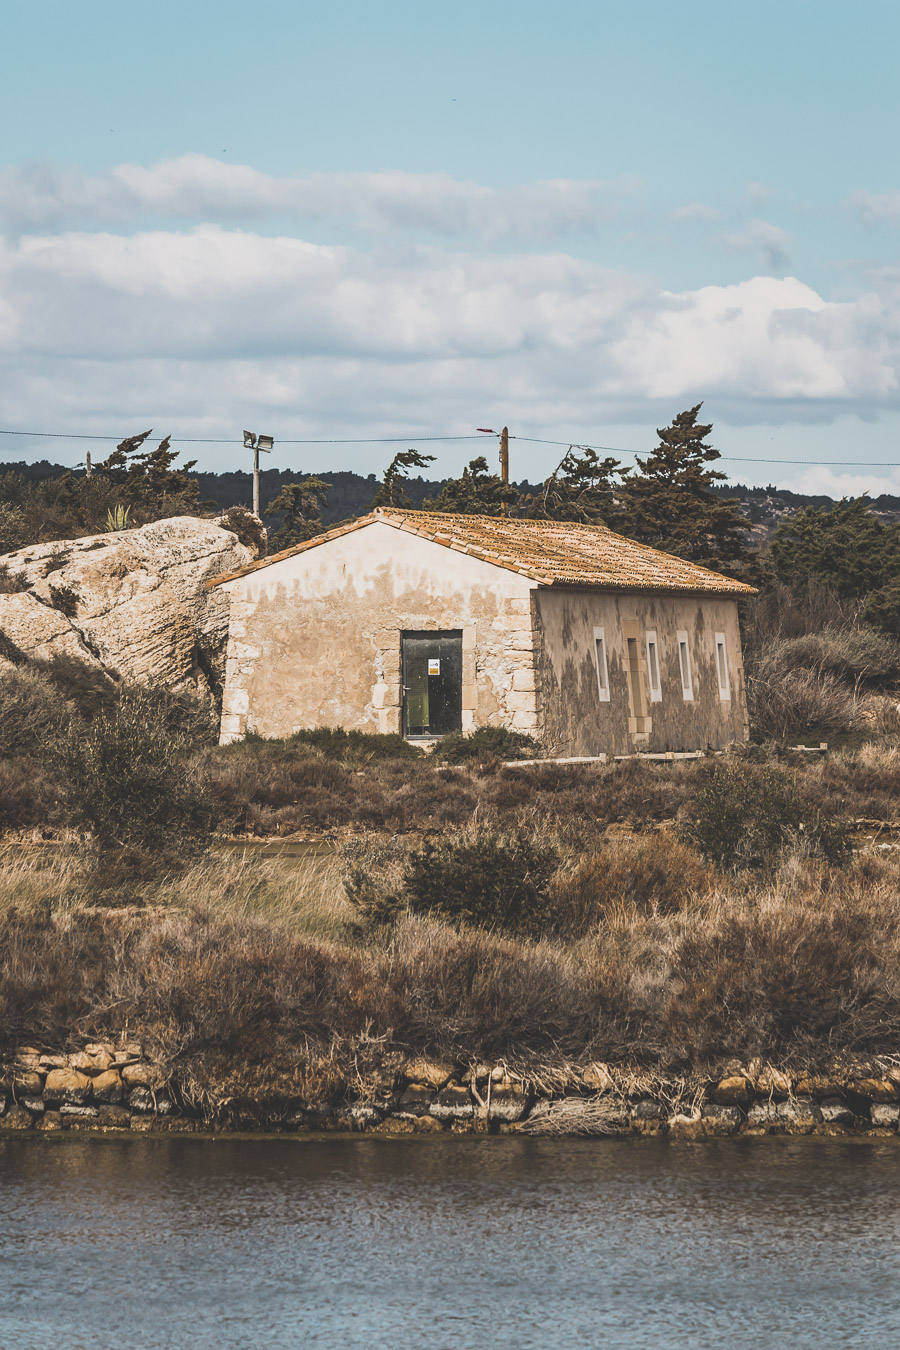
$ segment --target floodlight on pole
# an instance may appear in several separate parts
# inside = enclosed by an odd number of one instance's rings
[[[270,453],[274,445],[274,438],[270,435],[258,434],[244,429],[244,447],[253,449],[254,455],[253,478],[253,514],[260,518],[259,475],[259,451]]]

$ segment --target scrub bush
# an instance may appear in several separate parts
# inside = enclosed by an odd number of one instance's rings
[[[0,671],[0,748],[3,754],[12,756],[24,754],[42,756],[56,748],[67,730],[70,711],[64,698],[51,681],[29,667],[19,666]]]
[[[104,849],[130,847],[151,851],[184,848],[207,839],[212,827],[212,812],[200,785],[185,763],[190,744],[186,736],[167,727],[163,703],[145,690],[127,690],[120,697],[115,716],[99,715],[86,730],[72,728],[59,756],[73,818],[90,829],[96,843]]]
[[[422,750],[406,741],[400,735],[367,733],[359,730],[348,730],[338,727],[323,727],[298,730],[286,739],[289,745],[308,746],[320,752],[325,758],[338,760],[381,759],[415,760],[422,757]]]
[[[510,760],[538,758],[542,753],[540,744],[533,738],[523,733],[513,731],[501,726],[484,726],[468,734],[455,732],[443,737],[435,746],[432,752],[434,758],[443,762],[456,764],[488,757]]]
[[[404,878],[404,892],[414,913],[432,915],[453,922],[526,933],[539,933],[545,925],[545,912],[549,883],[559,864],[559,855],[553,847],[542,846],[526,838],[484,832],[436,843],[427,842],[422,849],[410,855]]]
[[[789,844],[800,845],[804,851],[836,865],[844,862],[850,850],[847,823],[828,819],[801,799],[795,778],[777,767],[746,762],[715,766],[691,803],[694,819],[683,828],[687,839],[709,860],[726,869],[759,868],[773,865]]]

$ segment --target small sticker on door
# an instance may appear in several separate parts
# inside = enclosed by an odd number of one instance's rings
[[[440,658],[428,658],[428,676],[440,676]]]

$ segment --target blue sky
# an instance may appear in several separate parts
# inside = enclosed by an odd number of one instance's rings
[[[0,76],[0,427],[120,435],[149,426],[183,436],[233,438],[246,424],[282,438],[457,434],[506,421],[518,434],[649,450],[654,427],[701,398],[733,477],[823,491],[900,490],[900,292],[896,53],[900,47],[900,5],[884,3],[554,3],[411,4],[159,3],[146,7],[51,2],[6,12]],[[281,449],[277,463],[379,470],[384,445]],[[0,436],[0,458],[48,456],[74,463],[83,446]],[[554,450],[522,442],[515,450],[513,473],[544,474]],[[245,458],[236,445],[197,447],[203,467],[235,467]],[[439,469],[455,469],[472,450],[465,442],[440,449]]]

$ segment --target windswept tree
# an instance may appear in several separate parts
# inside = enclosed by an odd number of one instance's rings
[[[511,514],[520,496],[514,485],[504,482],[500,476],[489,472],[489,466],[485,457],[479,456],[470,461],[460,477],[447,480],[436,498],[427,500],[424,504],[425,509],[442,513],[496,516],[502,516],[504,505]]]
[[[614,526],[621,514],[620,487],[615,480],[622,478],[619,462],[612,458],[601,459],[594,449],[584,446],[570,446],[566,454],[544,483],[541,491],[527,499],[526,513],[533,518]]]
[[[633,539],[703,565],[735,572],[747,554],[747,524],[734,501],[717,497],[711,488],[727,476],[709,467],[720,458],[720,452],[706,442],[713,425],[698,425],[697,419],[702,403],[677,415],[669,427],[656,431],[661,442],[646,459],[637,458],[638,471],[628,475],[622,486],[623,518],[619,529]]]
[[[135,524],[176,515],[193,514],[202,509],[197,479],[189,472],[197,465],[194,459],[180,466],[176,465],[179,453],[171,448],[171,436],[166,436],[154,449],[144,450],[143,445],[152,433],[148,431],[137,436],[123,439],[106,460],[97,465],[93,476],[117,489],[121,507],[131,507],[131,517]]]
[[[281,517],[280,526],[270,535],[269,546],[276,551],[310,539],[322,533],[324,528],[322,518],[331,484],[315,477],[308,477],[300,481],[285,484],[275,498],[265,507],[265,514],[270,517]]]
[[[405,488],[409,468],[425,468],[436,457],[429,455],[424,455],[411,448],[395,455],[385,471],[381,483],[376,491],[371,504],[372,509],[382,507],[410,508],[414,505]]]

